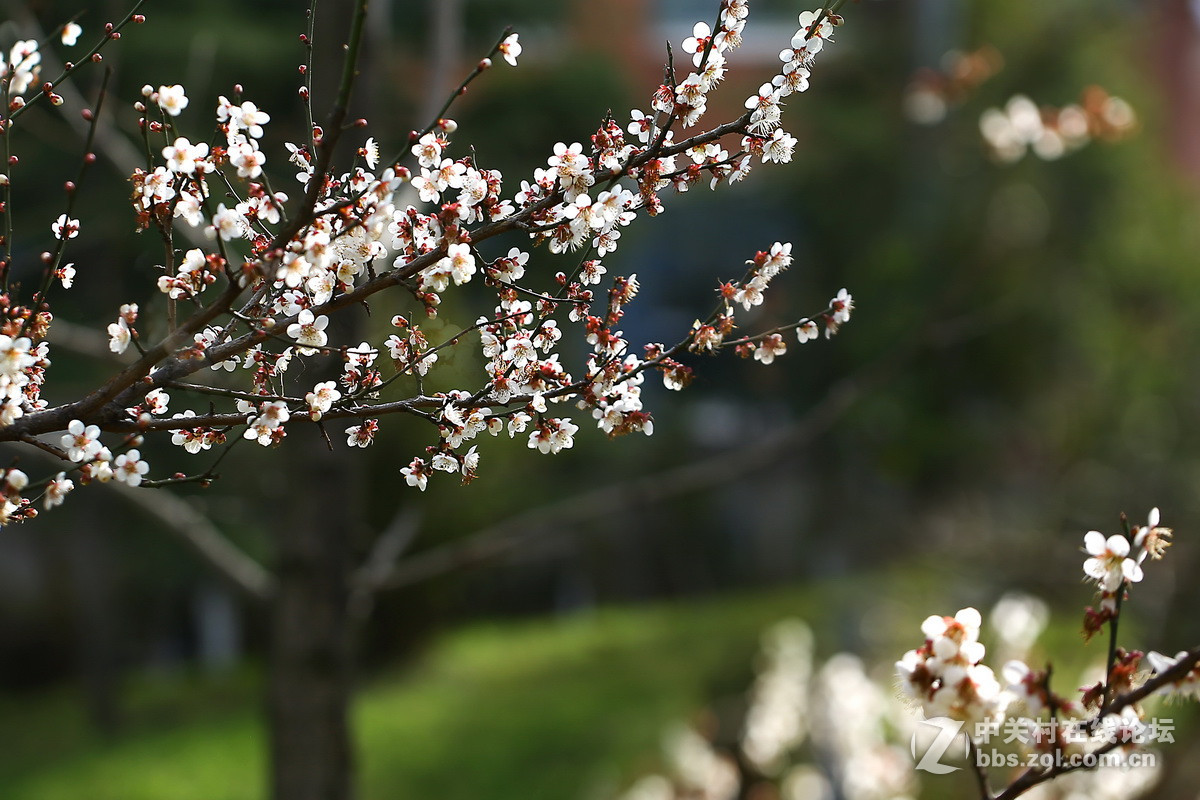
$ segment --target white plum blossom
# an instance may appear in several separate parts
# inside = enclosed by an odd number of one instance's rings
[[[538,426],[530,435],[528,444],[529,448],[538,450],[542,453],[554,454],[573,446],[573,437],[579,428],[568,419],[548,419]]]
[[[317,352],[317,348],[325,347],[329,338],[325,332],[329,322],[328,316],[315,316],[310,309],[305,309],[298,314],[297,321],[287,327],[287,335],[298,342],[297,351],[303,355],[311,355]]]
[[[761,305],[764,298],[764,291],[767,287],[767,279],[761,275],[757,275],[737,290],[733,297],[734,302],[741,303],[748,312],[753,306]]]
[[[704,22],[698,22],[694,25],[692,35],[683,41],[683,51],[692,54],[694,66],[699,67],[706,51],[712,41],[712,35],[708,24]]]
[[[792,42],[794,48],[803,50],[814,55],[823,49],[823,45],[826,40],[832,41],[834,29],[827,13],[822,16],[821,12],[813,11],[805,11],[800,13],[798,19],[801,29]],[[820,24],[816,24],[819,17],[821,19]]]
[[[30,352],[32,344],[28,337],[14,338],[4,334],[0,334],[0,387],[5,387],[13,385],[22,386],[27,382],[26,369],[34,364],[36,360]]]
[[[470,246],[465,243],[448,245],[447,256],[437,263],[440,267],[448,270],[456,286],[467,283],[474,274],[476,270],[475,260],[470,251]]]
[[[973,723],[999,720],[1012,697],[1004,691],[991,669],[981,663],[986,651],[978,639],[982,616],[973,608],[959,610],[953,618],[931,616],[921,625],[926,641],[922,647],[908,652],[896,665],[902,691],[921,704],[927,718],[941,716]]]
[[[627,127],[626,131],[631,135],[636,136],[640,142],[644,144],[649,142],[649,138],[651,133],[654,128],[654,119],[653,115],[647,115],[639,109],[633,109],[630,113],[631,121]]]
[[[417,157],[419,166],[426,168],[431,168],[440,162],[443,142],[434,133],[430,132],[421,137],[411,149],[411,153]]]
[[[1086,575],[1097,581],[1101,590],[1107,593],[1113,593],[1127,581],[1132,583],[1142,581],[1143,571],[1136,559],[1129,557],[1130,543],[1125,536],[1117,534],[1105,538],[1103,534],[1093,530],[1084,535],[1084,549],[1090,556],[1085,562],[1083,568]]]
[[[772,364],[776,357],[785,354],[787,349],[786,343],[780,333],[774,333],[765,337],[758,345],[754,352],[754,359],[759,361],[765,365]]]
[[[187,106],[189,102],[183,86],[177,84],[168,86],[160,86],[155,96],[155,101],[161,109],[171,116],[178,116]]]
[[[765,83],[760,86],[757,95],[752,96],[746,100],[745,107],[752,111],[749,129],[755,132],[765,132],[773,129],[778,125],[781,117],[781,95],[778,89],[771,83]]]
[[[132,487],[137,487],[142,483],[143,477],[150,469],[149,463],[141,459],[140,452],[136,449],[132,449],[127,452],[116,457],[114,464],[113,474],[116,479]]]
[[[332,404],[341,398],[341,393],[337,390],[335,381],[328,381],[317,384],[312,392],[307,393],[305,398],[309,408],[310,418],[314,421],[321,419],[322,415],[330,410]]]
[[[113,468],[113,458],[111,453],[107,447],[101,447],[98,452],[94,455],[93,460],[87,464],[87,470],[93,479],[105,483],[113,479],[115,475]]]
[[[67,457],[73,462],[82,462],[93,458],[100,452],[102,445],[99,440],[100,430],[96,425],[85,426],[81,420],[72,420],[67,427],[68,433],[62,436],[61,445],[66,451]]]
[[[174,143],[163,148],[162,155],[167,162],[168,169],[173,173],[190,175],[195,174],[208,154],[208,144],[201,142],[193,146],[187,138],[181,137],[176,139]]]
[[[172,443],[183,448],[187,453],[196,454],[204,450],[210,449],[217,441],[216,435],[209,429],[199,428],[181,428],[172,433]],[[197,415],[191,408],[181,413],[174,415],[173,419],[183,419],[192,418]]]
[[[10,92],[15,95],[22,95],[38,79],[41,69],[41,54],[38,49],[38,42],[34,40],[18,40],[11,48],[7,63],[0,65],[0,75],[6,74],[11,64],[13,72],[10,84]]]
[[[158,387],[145,395],[144,406],[149,413],[155,415],[165,414],[168,409],[170,398],[169,393]]]
[[[63,26],[60,36],[60,41],[64,46],[71,47],[77,43],[78,39],[82,32],[82,27],[76,23],[72,21]]]
[[[260,110],[252,101],[245,101],[239,105],[232,104],[225,96],[219,96],[216,117],[218,122],[227,126],[227,140],[232,144],[240,141],[239,136],[243,133],[255,139],[263,138],[264,132],[262,126],[270,121],[270,116]]]
[[[819,329],[815,322],[811,320],[805,319],[796,327],[797,339],[802,344],[819,338]]]
[[[514,438],[519,433],[523,433],[532,419],[530,415],[523,411],[518,411],[510,416],[506,427],[509,434],[510,438]]]
[[[363,424],[346,428],[347,440],[348,446],[364,448],[368,447],[373,443],[375,435],[378,430],[378,420],[366,420]]]
[[[243,238],[247,235],[249,227],[244,216],[235,209],[229,209],[222,202],[218,207],[217,212],[213,215],[212,224],[209,229],[213,235],[219,235],[222,240],[227,241]]]
[[[4,475],[4,488],[10,491],[19,493],[25,489],[29,483],[28,475],[21,470],[13,468],[8,470]]]
[[[72,239],[78,236],[80,228],[80,220],[70,218],[65,214],[61,214],[51,226],[52,231],[56,238],[63,240]]]
[[[56,269],[55,276],[60,282],[64,289],[71,289],[76,275],[76,270],[73,262],[61,266]]]
[[[498,47],[499,52],[503,55],[504,60],[511,66],[516,66],[518,58],[522,52],[522,47],[518,40],[520,35],[513,33],[504,39]]]
[[[797,140],[780,128],[776,128],[772,133],[772,138],[764,143],[762,159],[763,163],[769,162],[784,163],[790,162]]]
[[[849,321],[851,313],[853,309],[853,300],[852,295],[848,293],[846,288],[839,289],[839,294],[830,301],[830,306],[833,311],[833,320],[839,324]]]
[[[262,173],[262,167],[266,160],[265,154],[254,145],[253,140],[246,140],[231,146],[228,150],[228,155],[230,163],[237,168],[237,175],[242,178],[257,179]]]
[[[144,438],[160,434],[196,455],[238,436],[276,447],[286,436],[285,425],[362,413],[360,422],[345,429],[348,447],[370,446],[379,428],[370,408],[414,411],[437,427],[436,440],[401,470],[405,483],[423,489],[434,472],[459,473],[466,484],[476,475],[482,433],[526,437],[528,447],[550,455],[573,447],[577,424],[553,415],[555,406],[573,404],[606,435],[651,434],[655,424],[641,391],[649,372],[657,370],[668,389],[681,390],[693,375],[666,345],[631,342],[621,321],[638,291],[638,277],[614,275],[602,261],[630,237],[623,229],[639,217],[662,214],[665,190],[735,183],[756,163],[790,161],[797,141],[779,126],[783,98],[806,87],[814,58],[834,29],[810,15],[782,57],[783,68],[748,102],[749,126],[739,123],[742,140],[706,133],[680,147],[678,130],[697,124],[729,69],[728,50],[739,45],[748,14],[747,0],[722,0],[717,21],[697,23],[682,46],[694,65],[661,85],[625,120],[606,115],[588,137],[556,142],[544,165],[522,180],[510,180],[485,164],[469,143],[453,142],[458,123],[446,117],[409,139],[405,163],[381,164],[377,136],[366,138],[347,167],[328,164],[327,134],[319,125],[293,135],[283,154],[306,189],[301,200],[273,190],[265,175],[268,114],[238,92],[215,103],[218,137],[193,142],[176,120],[191,102],[183,85],[145,85],[136,106],[155,162],[134,171],[130,201],[139,231],[158,229],[168,250],[155,277],[162,316],[139,324],[137,306],[128,304],[108,329],[108,346],[116,354],[137,345],[146,369],[117,390],[125,416],[113,419],[103,407],[76,414],[128,434],[115,455],[100,443],[98,427],[74,419],[62,439],[62,450],[80,469],[79,485],[112,480],[140,486],[149,468],[140,451]],[[45,337],[54,317],[46,310],[11,306],[8,335],[0,334],[0,427],[12,426],[51,407],[40,394],[50,362]],[[770,281],[791,263],[791,246],[778,243],[756,257],[746,278],[719,286],[721,305],[684,340],[694,353],[718,351],[740,326],[734,311],[761,305]],[[427,332],[399,315],[391,334],[378,332],[354,349],[334,340],[326,314],[358,307],[373,314],[383,284],[403,286],[420,313],[437,320]],[[39,84],[43,55],[31,40],[16,42],[3,69],[14,115],[27,103],[20,95]],[[804,318],[730,343],[765,364],[786,352],[785,334],[795,328],[800,342],[816,337],[816,323]],[[48,248],[43,284],[73,285],[76,265],[61,262],[64,244],[81,233],[70,206],[50,226],[57,248]],[[160,386],[179,385],[206,366],[216,371],[210,396],[172,416],[171,399]],[[530,250],[484,241],[496,233],[519,231],[554,255],[581,250],[581,258],[530,267]],[[18,473],[10,470],[3,514],[14,519],[33,514]],[[451,293],[474,280],[496,294],[486,307],[463,306]],[[309,392],[285,376],[294,353],[313,357]],[[849,318],[852,299],[844,290],[820,319],[829,331]],[[515,66],[523,50],[518,34],[506,35],[491,55]],[[62,475],[44,484],[45,507],[57,506],[73,484]],[[1143,555],[1161,551],[1163,536],[1152,522],[1137,545]],[[453,347],[477,333],[483,358],[456,359]],[[453,364],[437,382],[423,380],[441,357]],[[185,251],[171,229],[207,239]],[[81,31],[71,22],[55,32],[70,47]],[[463,328],[447,321],[465,309],[476,322]],[[586,353],[574,367],[572,332]],[[42,88],[55,104],[52,84]]]
[[[45,489],[43,504],[44,509],[49,510],[63,503],[67,494],[74,489],[74,482],[66,478],[65,472],[59,472],[54,478],[50,480]]]
[[[402,468],[401,472],[405,477],[406,483],[410,486],[418,487],[421,491],[425,491],[430,471],[430,467],[422,458],[414,458],[408,466]]]
[[[1160,526],[1160,510],[1156,507],[1149,512],[1147,524],[1143,526],[1136,526],[1131,532],[1133,539],[1134,547],[1138,550],[1137,560],[1139,564],[1148,556],[1153,559],[1161,559],[1166,548],[1170,546],[1169,540],[1173,533],[1171,529]]]
[[[107,330],[110,338],[109,345],[110,350],[115,353],[120,354],[124,353],[128,347],[132,339],[132,333],[129,326],[124,317],[120,317],[115,323],[108,324]]]

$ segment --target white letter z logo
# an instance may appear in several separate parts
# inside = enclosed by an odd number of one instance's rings
[[[944,765],[940,761],[941,757],[946,754],[962,730],[963,722],[943,717],[937,717],[921,722],[922,726],[935,729],[938,733],[928,746],[916,765],[916,769],[935,774],[946,774],[959,770],[960,767]],[[914,759],[917,759],[918,732],[914,732],[911,741],[911,751]]]

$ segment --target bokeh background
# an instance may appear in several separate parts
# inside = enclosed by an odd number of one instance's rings
[[[390,423],[373,449],[336,459],[337,483],[314,484],[304,459],[323,444],[290,439],[279,451],[239,448],[212,488],[177,493],[250,558],[272,565],[271,531],[317,495],[364,560],[382,535],[399,554],[394,573],[358,608],[356,729],[363,798],[613,798],[664,763],[662,732],[687,721],[711,738],[729,737],[754,675],[760,631],[783,617],[801,617],[812,627],[818,659],[852,651],[883,686],[926,615],[991,604],[1015,589],[1044,599],[1053,620],[1034,658],[1054,658],[1064,693],[1104,647],[1081,644],[1083,532],[1118,532],[1120,511],[1139,522],[1157,504],[1178,542],[1133,593],[1127,645],[1173,652],[1197,641],[1200,452],[1200,9],[1186,0],[867,0],[844,7],[847,23],[819,59],[810,91],[788,100],[783,124],[799,141],[794,162],[720,191],[666,197],[667,213],[625,231],[609,273],[637,273],[644,286],[624,325],[632,341],[674,341],[710,303],[715,279],[740,275],[743,261],[778,240],[794,242],[796,262],[755,317],[765,328],[820,309],[844,285],[855,295],[855,317],[837,338],[797,346],[771,367],[731,357],[693,362],[699,377],[683,394],[647,388],[656,434],[610,442],[591,430],[553,459],[498,440],[483,442],[481,477],[467,488],[436,480],[423,495],[404,486],[398,469],[425,444],[425,431]],[[265,796],[264,610],[218,574],[173,527],[122,495],[98,487],[72,495],[63,509],[0,533],[0,798],[255,798]],[[608,109],[621,121],[659,85],[666,49],[717,12],[709,0],[486,0],[377,4],[357,103],[385,152],[395,152],[510,24],[526,48],[517,70],[498,65],[454,106],[456,154],[503,171],[510,194],[560,141],[586,141]],[[147,4],[148,21],[110,50],[112,125],[131,134],[141,84],[184,83],[192,100],[182,123],[205,139],[216,97],[236,84],[274,119],[264,141],[278,185],[291,181],[281,146],[304,128],[296,95],[303,3],[209,0],[201,6]],[[61,297],[50,401],[63,400],[112,369],[101,332],[123,301],[154,305],[154,243],[134,235],[122,163],[142,146],[133,135],[108,143],[82,194],[78,289]],[[20,170],[45,184],[14,210],[17,227],[49,226],[82,145],[66,114],[30,113]],[[803,9],[789,0],[754,0],[747,35],[708,117],[724,121],[772,73]],[[1166,750],[1155,797],[1194,797],[1198,766],[1182,705],[1180,743]],[[62,24],[78,2],[8,2],[2,43]],[[438,365],[447,387],[481,365],[465,350]],[[81,16],[86,39],[124,7],[96,1]],[[928,797],[971,790],[955,777],[924,777]],[[185,463],[177,448],[146,445],[152,464]],[[467,303],[444,314],[446,326],[474,318]],[[539,249],[533,269],[560,268]]]

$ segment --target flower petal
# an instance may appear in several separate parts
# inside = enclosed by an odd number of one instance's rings
[[[1084,547],[1086,552],[1091,555],[1096,556],[1102,555],[1106,551],[1105,538],[1102,533],[1093,530],[1086,533],[1084,540]]]
[[[1106,544],[1108,552],[1116,556],[1126,556],[1130,548],[1130,543],[1123,535],[1115,534],[1107,539]]]

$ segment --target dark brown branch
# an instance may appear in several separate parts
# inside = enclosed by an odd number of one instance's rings
[[[1124,709],[1137,703],[1161,689],[1186,677],[1200,662],[1200,646],[1196,646],[1184,654],[1175,665],[1147,681],[1141,686],[1109,701],[1092,719],[1092,724],[1097,724],[1107,716],[1120,713]],[[1038,785],[1067,773],[1087,768],[1082,765],[1075,766],[1064,764],[1045,770],[1030,769],[1023,773],[999,794],[993,800],[1013,800]],[[1107,753],[1122,745],[1121,741],[1112,741],[1095,751],[1096,755]]]
[[[991,800],[991,793],[988,784],[988,778],[986,770],[980,765],[978,755],[978,749],[974,741],[968,735],[968,761],[973,773],[981,800]]]

